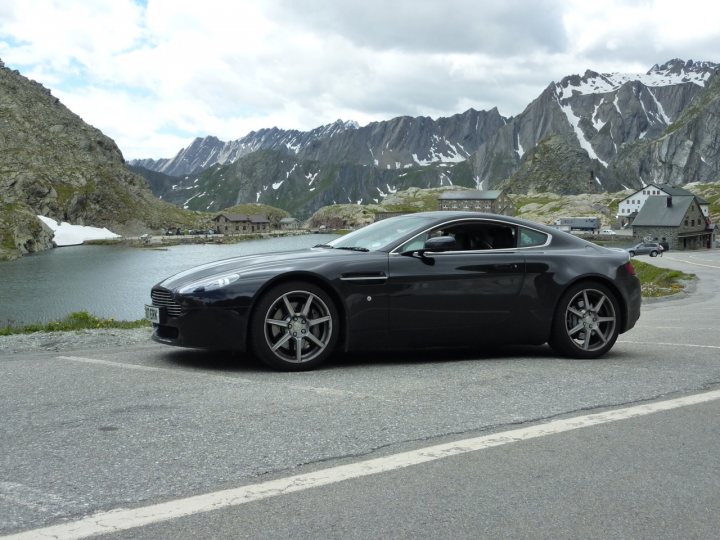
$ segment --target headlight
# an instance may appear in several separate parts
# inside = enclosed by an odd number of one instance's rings
[[[179,289],[180,294],[207,292],[225,287],[236,281],[240,278],[240,274],[235,273],[203,279],[184,286]]]

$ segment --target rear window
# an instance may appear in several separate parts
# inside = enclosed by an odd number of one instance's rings
[[[540,246],[545,244],[548,239],[548,235],[539,231],[522,227],[520,228],[519,247],[525,247]]]

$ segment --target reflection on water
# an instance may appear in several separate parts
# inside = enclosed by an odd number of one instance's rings
[[[198,264],[239,255],[304,248],[331,240],[334,235],[305,235],[243,242],[235,244],[183,245],[164,247],[160,249],[138,249],[119,246],[75,246],[59,248],[7,262],[0,262],[0,327],[10,324],[24,324],[58,319],[74,311],[87,311],[98,316],[123,320],[134,320],[144,317],[143,305],[149,302],[149,289],[163,278]]]

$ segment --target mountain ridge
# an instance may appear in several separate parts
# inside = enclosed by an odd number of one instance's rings
[[[718,181],[711,167],[683,167],[682,173],[667,174],[664,161],[644,165],[642,178],[624,164],[636,141],[659,139],[717,77],[720,64],[673,59],[640,74],[600,73],[590,70],[552,82],[517,116],[505,118],[494,108],[489,111],[470,110],[435,120],[428,117],[399,117],[361,127],[340,121],[305,132],[271,129],[256,131],[230,143],[214,138],[197,139],[173,158],[158,162],[131,163],[169,171],[184,171],[176,185],[176,193],[164,193],[166,200],[197,210],[215,210],[235,200],[214,195],[232,191],[268,204],[285,205],[286,209],[306,216],[324,204],[351,202],[371,203],[397,189],[454,185],[484,189],[503,187],[531,192],[548,190],[569,194],[638,188],[649,178],[671,178],[674,183]],[[712,135],[703,124],[695,123],[696,133],[685,133],[703,146]],[[286,167],[264,163],[251,153],[272,149],[276,154],[263,154],[267,158],[293,165]],[[319,177],[333,195],[320,196],[312,182]],[[291,195],[302,190],[316,192],[315,202]],[[676,137],[670,145],[686,145]],[[246,166],[232,166],[235,162],[247,160]]]

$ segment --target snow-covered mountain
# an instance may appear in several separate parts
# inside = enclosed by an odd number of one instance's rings
[[[224,142],[214,137],[196,138],[189,147],[180,151],[174,158],[155,160],[134,160],[129,164],[173,176],[192,175],[215,165],[225,165],[256,151],[267,150],[282,152],[302,160],[312,160],[335,163],[350,163],[390,169],[402,169],[440,163],[454,163],[463,161],[489,136],[507,121],[495,110],[479,112],[471,109],[464,113],[436,120],[425,117],[400,117],[389,121],[372,123],[360,128],[357,123],[340,120],[307,132],[274,128],[259,130],[234,141]]]
[[[712,182],[720,180],[720,158],[712,142],[719,131],[715,125],[719,65],[711,62],[697,62],[674,59],[640,74],[602,74],[589,70],[583,75],[572,75],[552,83],[515,118],[503,118],[495,108],[487,112],[471,110],[443,119],[401,117],[364,126],[340,121],[305,132],[273,128],[253,132],[236,141],[224,142],[212,137],[196,140],[172,159],[134,161],[133,165],[177,177],[158,184],[152,190],[167,200],[197,210],[216,210],[241,202],[265,202],[303,214],[333,202],[371,202],[396,189],[454,184],[483,189],[506,186],[516,193],[545,190],[566,193],[613,191],[626,187],[637,188],[648,181],[683,183],[698,181]]]
[[[645,74],[600,74],[592,71],[563,78],[559,83],[552,83],[519,115],[498,131],[472,158],[474,174],[494,187],[509,177],[512,188],[519,191],[547,188],[576,193],[587,191],[611,191],[628,187],[641,187],[641,178],[618,175],[611,165],[617,157],[638,141],[659,139],[685,113],[696,98],[706,93],[720,66],[714,63],[673,60],[661,65],[656,65]],[[694,173],[683,182],[718,180],[710,174]],[[594,185],[587,182],[591,177]]]

